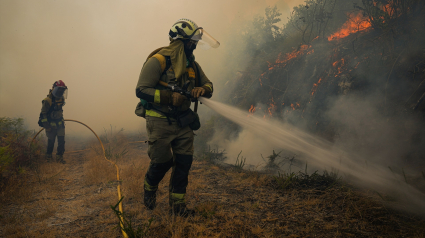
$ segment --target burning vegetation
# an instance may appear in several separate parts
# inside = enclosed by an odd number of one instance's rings
[[[328,41],[337,40],[339,40],[348,36],[355,33],[370,30],[371,26],[372,26],[368,18],[364,17],[362,12],[356,12],[358,13],[353,13],[349,14],[348,19],[338,31],[332,34],[328,37]]]
[[[226,100],[236,106],[245,110],[248,116],[253,115],[266,119],[273,118],[299,127],[328,141],[344,145],[348,152],[355,152],[364,163],[376,162],[386,167],[398,166],[402,172],[404,168],[409,168],[421,177],[421,172],[416,168],[423,168],[425,164],[422,158],[425,153],[425,130],[423,122],[425,117],[425,2],[416,0],[402,1],[380,0],[344,1],[332,0],[328,1],[312,0],[303,5],[295,7],[287,24],[280,28],[276,26],[280,15],[276,7],[267,9],[264,17],[257,17],[252,23],[252,29],[241,34],[246,44],[243,53],[244,58],[252,59],[246,64],[240,65],[239,72],[244,72],[235,80],[231,80],[224,95],[233,95]],[[220,122],[219,130],[227,131],[229,140],[239,128],[234,125]]]
[[[328,1],[311,0],[295,8],[289,21],[282,29],[274,25],[280,21],[278,8],[267,8],[265,17],[258,17],[253,21],[252,29],[243,35],[246,40],[245,53],[253,60],[239,72],[244,72],[239,80],[235,80],[230,90],[235,87],[243,89],[235,93],[230,100],[235,105],[249,109],[249,113],[254,113],[284,119],[287,112],[301,109],[304,122],[311,123],[310,129],[319,133],[324,133],[326,124],[316,122],[326,120],[323,114],[328,106],[325,101],[327,97],[360,93],[365,90],[384,91],[385,110],[397,113],[403,106],[422,114],[425,107],[420,99],[425,86],[421,83],[424,76],[424,3],[420,1],[388,1],[368,0],[347,2],[334,0]],[[270,105],[260,110],[255,106],[258,104]]]

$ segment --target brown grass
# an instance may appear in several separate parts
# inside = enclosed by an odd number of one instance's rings
[[[136,226],[143,226],[150,218],[154,219],[150,229],[150,237],[348,237],[424,237],[425,229],[424,219],[392,210],[384,206],[377,196],[365,191],[359,191],[341,184],[325,189],[306,188],[285,190],[274,189],[271,176],[254,172],[243,172],[226,169],[205,162],[195,161],[190,174],[187,195],[188,206],[196,210],[198,215],[190,218],[173,217],[169,215],[168,194],[169,172],[159,186],[157,208],[153,211],[146,210],[142,203],[144,175],[149,164],[145,144],[127,144],[129,152],[117,161],[120,168],[124,201],[124,211]],[[116,179],[115,168],[93,150],[83,152],[65,155],[66,165],[54,163],[40,165],[38,173],[32,172],[17,186],[13,186],[2,192],[2,202],[0,222],[0,237],[121,237],[120,233],[116,228],[117,220],[109,206],[117,203]]]

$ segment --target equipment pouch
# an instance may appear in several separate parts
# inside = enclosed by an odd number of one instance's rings
[[[177,119],[178,125],[182,128],[188,126],[193,130],[197,130],[201,127],[200,126],[199,116],[189,108],[189,109],[182,113],[178,115],[176,119]]]
[[[139,102],[136,107],[135,112],[135,113],[137,116],[145,118],[146,112],[146,110],[142,103],[143,102]]]

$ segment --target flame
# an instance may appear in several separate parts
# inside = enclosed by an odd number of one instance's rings
[[[336,68],[337,68],[337,74],[336,72],[335,77],[337,77],[343,72],[343,68],[345,65],[345,59],[343,58],[340,59],[342,60],[338,60],[333,63],[332,64],[333,67]]]
[[[364,59],[358,62],[354,68],[357,69],[360,64],[361,63],[370,57],[367,56],[365,57],[364,58]]]
[[[291,104],[290,107],[291,105],[292,110],[297,110],[295,109],[300,107],[300,105],[297,101],[297,103],[295,103],[295,106],[292,102]]]
[[[385,12],[390,16],[393,16],[394,14],[393,7],[392,9],[391,3],[387,3],[389,4],[383,5],[381,9]]]
[[[250,109],[249,110],[250,114],[254,114],[256,110],[255,106],[251,105]]]
[[[311,46],[305,45],[301,45],[299,50],[296,49],[289,53],[286,53],[282,60],[282,53],[279,53],[279,54],[274,64],[269,63],[269,71],[274,69],[276,67],[283,67],[291,60],[298,57],[299,56],[304,54],[304,52],[310,48],[311,48]],[[313,51],[314,53],[314,50]]]
[[[321,77],[316,84],[315,82],[313,85],[313,87],[311,93],[312,97],[314,94],[317,90],[319,84],[321,83],[322,79]]]
[[[373,2],[373,4],[376,8],[377,5],[381,6],[379,8],[390,16],[390,17],[394,15],[394,9],[392,5],[393,5],[393,2],[389,2],[389,3],[385,5],[379,4],[377,2]]]
[[[274,63],[271,63],[267,61],[268,65],[268,70],[271,71],[275,68],[278,67],[282,68],[286,66],[289,61],[302,55],[304,55],[305,51],[306,51],[313,46],[304,45],[300,45],[299,49],[295,49],[291,52],[290,53],[286,53],[282,60],[282,53],[279,53],[278,57]],[[262,80],[267,72],[267,71],[260,75],[259,81],[261,86],[263,85]],[[310,54],[314,53],[314,49],[313,49],[306,53]]]
[[[276,109],[276,106],[273,98],[272,96],[271,101],[268,108],[268,113],[271,117],[273,113]]]
[[[370,21],[359,12],[356,16],[354,13],[350,14],[348,21],[344,23],[342,27],[339,30],[328,37],[328,41],[337,40],[339,40],[348,36],[351,34],[361,31],[369,30],[368,29],[372,26]]]

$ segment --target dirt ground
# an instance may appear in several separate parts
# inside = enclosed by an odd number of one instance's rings
[[[175,217],[169,214],[168,197],[169,172],[159,186],[157,208],[153,211],[146,210],[142,203],[143,180],[149,161],[144,143],[131,143],[121,137],[120,142],[104,146],[120,167],[124,211],[136,227],[142,227],[149,219],[153,218],[149,231],[149,237],[425,237],[425,219],[393,210],[383,205],[376,196],[366,191],[359,191],[343,183],[324,189],[311,188],[284,190],[274,188],[272,175],[250,171],[242,171],[229,167],[225,168],[203,161],[195,160],[191,170],[187,195],[188,207],[196,209],[198,215],[188,218]],[[37,170],[27,172],[26,180],[9,187],[1,192],[0,237],[122,237],[117,225],[118,220],[110,207],[118,202],[115,168],[100,155],[98,145],[94,144],[86,147],[91,149],[65,155],[66,164],[50,163],[42,163]],[[70,149],[78,150],[77,145]]]

